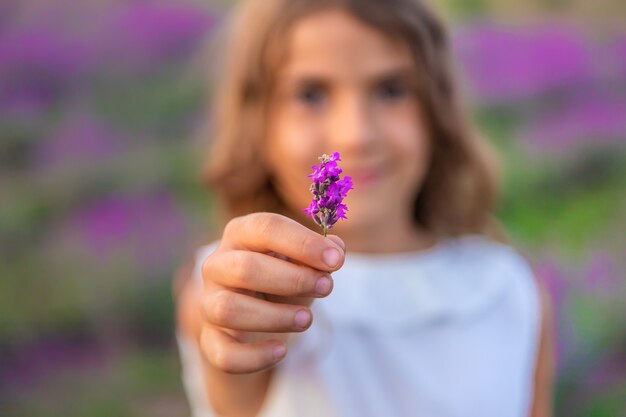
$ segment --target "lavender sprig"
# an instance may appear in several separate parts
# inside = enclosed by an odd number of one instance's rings
[[[334,152],[329,156],[324,154],[319,158],[321,162],[319,166],[312,165],[313,173],[307,176],[313,179],[310,190],[314,197],[309,207],[303,210],[320,226],[323,228],[323,235],[327,237],[327,233],[339,219],[347,219],[345,212],[349,210],[346,205],[342,203],[349,190],[353,189],[353,184],[350,176],[346,176],[342,179],[339,177],[343,170],[337,167],[337,162],[341,160],[338,152]]]

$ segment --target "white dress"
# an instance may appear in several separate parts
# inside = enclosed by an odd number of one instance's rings
[[[541,315],[538,291],[533,274],[527,262],[511,247],[477,235],[470,235],[445,241],[427,251],[368,255],[347,252],[344,266],[333,274],[334,290],[328,297],[316,300],[312,306],[314,321],[308,331],[297,334],[285,359],[277,366],[260,417],[527,417],[533,395],[533,377],[536,360]],[[183,381],[194,417],[216,416],[207,401],[201,368],[199,348],[179,332],[177,336],[183,367]],[[195,274],[199,280],[201,261],[217,247],[215,242],[198,250]]]

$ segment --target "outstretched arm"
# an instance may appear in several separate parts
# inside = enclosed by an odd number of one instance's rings
[[[218,415],[239,416],[253,416],[257,414],[263,404],[269,383],[272,370],[268,370],[246,375],[237,375],[229,374],[214,368],[203,359],[203,372],[205,376],[207,398]],[[202,330],[201,303],[201,290],[197,281],[191,278],[192,268],[181,268],[179,273],[184,275],[177,279],[180,285],[177,292],[177,327],[200,347],[200,339]]]
[[[555,358],[554,345],[555,334],[554,317],[550,295],[542,282],[538,278],[537,281],[540,292],[541,316],[541,329],[537,360],[534,378],[534,397],[530,417],[551,417],[553,414],[553,388],[555,376]]]

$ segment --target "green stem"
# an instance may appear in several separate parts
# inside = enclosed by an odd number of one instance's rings
[[[327,235],[328,230],[326,226],[323,226],[323,236],[326,237]]]

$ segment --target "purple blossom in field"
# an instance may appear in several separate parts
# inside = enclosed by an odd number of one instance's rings
[[[0,119],[2,122],[12,120],[27,120],[33,124],[41,120],[44,113],[49,107],[51,100],[45,93],[43,94],[35,89],[24,85],[23,88],[17,88],[9,93],[0,96]]]
[[[81,111],[68,116],[54,131],[49,138],[41,141],[37,148],[34,160],[38,167],[45,171],[52,169],[90,165],[103,161],[123,151],[123,135],[110,126],[96,119],[91,113]]]
[[[73,340],[65,340],[61,337],[52,336],[23,346],[18,350],[5,352],[0,368],[0,386],[13,392],[17,390],[31,388],[33,384],[62,369],[65,371],[69,370],[78,371],[82,370],[88,372],[103,364],[111,354],[107,349],[100,344]]]
[[[557,111],[550,112],[543,116],[537,121],[523,128],[520,135],[524,142],[541,151],[559,151],[576,148],[582,145],[597,145],[601,144],[610,145],[623,145],[626,141],[626,101],[607,97],[582,97],[575,102]]]
[[[57,29],[39,26],[28,26],[17,28],[9,28],[0,38],[0,73],[3,83],[12,83],[22,80],[50,79],[60,83],[70,81],[88,68],[87,56],[89,52],[87,46],[78,39],[72,37],[66,33],[61,32]]]
[[[310,190],[314,197],[309,207],[303,210],[322,228],[325,237],[328,232],[339,219],[347,219],[346,212],[349,208],[342,202],[349,190],[353,189],[353,184],[350,176],[345,176],[342,180],[340,177],[342,170],[337,166],[337,162],[341,160],[338,152],[334,152],[330,156],[325,154],[320,157],[320,162],[319,166],[312,166],[314,172],[307,177],[313,178],[313,183],[310,188]]]
[[[14,117],[38,117],[44,111],[61,100],[77,87],[79,78],[89,71],[90,52],[86,45],[79,39],[68,36],[57,29],[30,25],[26,27],[9,27],[0,36],[0,111],[2,120]]]
[[[155,64],[188,57],[214,23],[214,18],[206,9],[190,3],[176,4],[142,2],[114,8],[104,28],[109,50],[104,53],[115,61],[114,65],[121,65],[132,68],[152,70]]]
[[[623,34],[614,41],[610,53],[613,58],[616,62],[617,69],[617,73],[621,75],[623,81],[624,75],[622,74],[626,74],[626,34]]]
[[[590,371],[585,380],[587,387],[597,390],[608,390],[613,387],[617,387],[621,384],[623,384],[623,378],[626,373],[626,356],[623,352],[617,351],[606,353],[594,367]]]
[[[488,101],[498,101],[522,99],[578,83],[589,81],[595,76],[591,50],[583,33],[575,28],[563,25],[547,24],[523,28],[510,28],[492,25],[473,27],[459,31],[454,38],[456,55],[467,77],[470,86],[478,97]]]
[[[34,108],[51,105],[73,93],[84,90],[89,93],[93,87],[92,78],[121,71],[134,76],[137,70],[155,71],[155,67],[187,60],[216,20],[207,9],[194,2],[117,4],[112,3],[105,6],[90,2],[78,3],[66,0],[58,0],[49,4],[45,2],[27,2],[18,4],[0,34],[0,107],[19,114],[22,107],[29,113]]]
[[[184,215],[171,196],[164,192],[125,196],[119,194],[103,198],[75,211],[63,229],[70,231],[85,249],[107,263],[121,251],[130,254],[145,271],[164,266],[177,256],[181,246],[183,246],[188,232]]]
[[[610,296],[619,292],[620,287],[619,270],[617,265],[610,254],[603,252],[595,252],[587,263],[584,278],[584,282],[585,290],[591,293],[601,293],[606,296]]]

